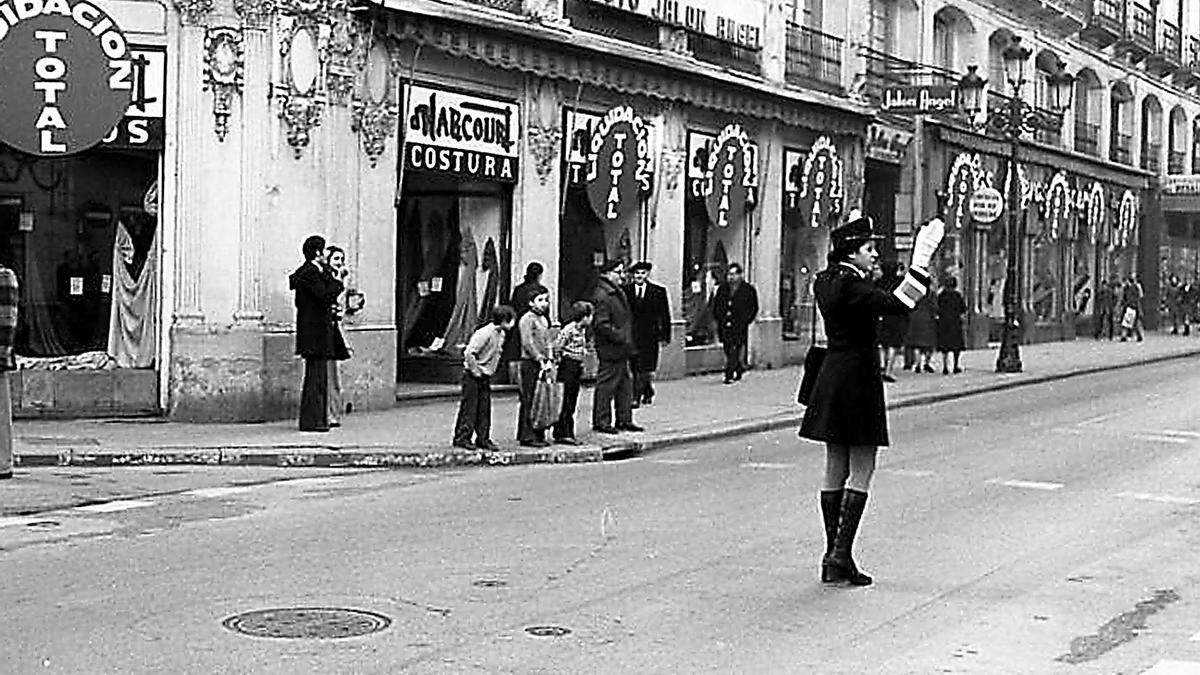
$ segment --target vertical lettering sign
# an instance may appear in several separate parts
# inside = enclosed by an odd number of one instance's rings
[[[127,40],[112,18],[90,2],[63,0],[0,0],[0,141],[36,156],[64,156],[81,152],[95,146],[114,128],[129,106],[134,92],[133,66]]]
[[[601,120],[591,137],[585,178],[590,203],[594,211],[604,222],[617,221],[638,196],[648,195],[653,187],[653,169],[651,157],[649,128],[630,106],[620,106],[609,111]]]
[[[707,177],[706,209],[711,222],[718,227],[728,227],[731,217],[739,218],[755,204],[758,181],[757,159],[757,147],[750,143],[747,135],[738,124],[732,124],[725,127],[718,136],[714,145],[714,151],[710,154]]]
[[[447,173],[471,178],[511,183],[517,181],[519,116],[517,104],[435,89],[414,84],[406,86],[404,128],[406,169]]]
[[[950,215],[949,225],[954,229],[963,229],[965,217],[970,213],[969,206],[973,195],[979,186],[979,177],[981,165],[981,159],[978,154],[964,153],[959,153],[952,164],[950,169],[947,187],[948,191],[947,211]]]
[[[587,161],[591,140],[602,118],[598,115],[566,109],[564,113],[564,127],[562,156],[564,161],[567,184],[572,187],[585,186]]]
[[[1046,193],[1044,209],[1048,234],[1051,240],[1056,240],[1063,236],[1068,239],[1074,239],[1074,232],[1069,226],[1071,218],[1071,210],[1070,189],[1067,177],[1065,172],[1059,171],[1052,178]]]
[[[784,167],[786,172],[784,190],[784,201],[783,208],[785,212],[799,211],[800,205],[800,195],[802,189],[805,157],[805,153],[794,150],[784,149]]]
[[[131,46],[133,94],[130,104],[123,117],[103,139],[104,148],[160,150],[165,146],[165,104],[166,52],[162,48]]]
[[[1102,185],[1098,182],[1094,182],[1087,197],[1086,206],[1086,219],[1090,234],[1090,239],[1092,246],[1102,242],[1107,243],[1107,236],[1101,236],[1105,224],[1106,204],[1105,193]]]
[[[843,198],[843,166],[836,149],[830,138],[822,136],[814,143],[805,160],[799,198],[799,208],[809,213],[809,222],[811,227],[818,227],[841,213]]]
[[[1120,199],[1118,213],[1118,231],[1115,243],[1119,248],[1137,244],[1138,200],[1132,191],[1126,190]]]

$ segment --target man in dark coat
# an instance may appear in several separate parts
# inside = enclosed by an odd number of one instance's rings
[[[296,321],[296,353],[305,359],[305,368],[300,407],[299,426],[301,431],[328,432],[330,427],[328,412],[328,366],[331,359],[341,360],[349,357],[345,343],[334,321],[333,309],[344,288],[343,283],[334,276],[326,263],[326,244],[323,237],[313,235],[306,239],[302,248],[306,262],[289,276],[289,287],[295,291]]]
[[[665,345],[671,340],[671,325],[669,305],[666,289],[647,280],[653,264],[642,260],[631,267],[632,282],[624,287],[633,317],[633,340],[638,353],[631,361],[633,376],[633,408],[643,404],[651,404],[654,396],[653,373],[657,370],[660,344]]]
[[[728,266],[727,280],[718,287],[713,299],[713,313],[718,325],[718,334],[724,350],[726,361],[724,376],[724,384],[730,384],[740,379],[747,368],[746,359],[746,351],[748,340],[748,327],[755,319],[759,309],[756,289],[745,280],[742,266],[735,262]]]
[[[623,263],[619,260],[609,260],[600,269],[601,275],[597,282],[593,297],[594,310],[593,329],[595,351],[599,360],[593,407],[593,428],[596,432],[611,434],[621,431],[643,431],[643,428],[634,424],[632,414],[632,384],[629,362],[637,353],[633,337],[632,316],[627,297],[620,285],[623,274]],[[616,425],[612,424],[614,402]]]
[[[0,479],[12,479],[13,472],[12,405],[10,387],[10,372],[16,370],[16,364],[14,352],[20,294],[19,282],[14,271],[6,266],[4,260],[0,257]],[[3,252],[0,256],[6,256],[9,252]]]
[[[530,309],[530,301],[547,289],[542,282],[544,267],[541,263],[534,261],[527,265],[523,281],[513,288],[508,304],[516,311],[516,320],[518,326],[521,317]],[[519,330],[512,330],[508,332],[502,353],[502,360],[507,363],[519,361],[521,357]],[[512,368],[509,373],[513,381],[518,380],[516,368]]]

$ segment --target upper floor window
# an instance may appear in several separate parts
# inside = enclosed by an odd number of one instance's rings
[[[897,3],[893,0],[871,0],[871,16],[870,47],[877,52],[888,54],[895,54],[896,49],[895,36],[895,27],[897,23]]]

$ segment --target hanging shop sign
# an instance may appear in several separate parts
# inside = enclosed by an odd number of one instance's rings
[[[606,113],[592,133],[586,161],[585,181],[590,203],[595,213],[606,222],[618,220],[623,213],[628,213],[639,197],[645,197],[653,189],[653,170],[649,127],[630,106],[619,106]]]
[[[961,229],[964,225],[966,216],[973,215],[971,204],[974,195],[983,184],[980,179],[983,172],[981,155],[969,153],[959,153],[955,158],[950,169],[947,185],[947,211],[949,215],[949,225],[954,229]],[[979,223],[991,222],[974,219]]]
[[[952,85],[899,85],[884,87],[883,94],[882,110],[894,114],[929,114],[956,111],[959,105],[957,88]]]
[[[130,48],[120,28],[110,16],[90,2],[63,0],[21,0],[0,5],[0,141],[34,156],[68,156],[94,147],[114,128],[130,104],[134,89]]]
[[[599,115],[567,109],[564,113],[564,131],[562,141],[563,145],[562,152],[566,179],[569,186],[585,186],[586,168],[591,139],[603,117]]]
[[[830,138],[822,136],[814,144],[807,154],[785,150],[785,165],[787,172],[787,180],[785,190],[785,210],[798,210],[806,214],[810,227],[818,227],[841,214],[843,203],[843,164],[838,155],[837,149]],[[791,194],[794,186],[799,188]]]
[[[516,183],[518,174],[519,107],[514,103],[411,84],[405,86],[404,147],[405,169],[445,173],[474,179]]]
[[[866,144],[867,159],[897,164],[902,163],[907,152],[908,147],[914,135],[913,132],[883,124],[874,123],[868,126]]]
[[[986,186],[981,186],[972,193],[969,204],[969,209],[972,219],[978,223],[988,224],[996,221],[1003,212],[1004,202],[1003,197],[999,191],[994,188]]]
[[[749,49],[761,49],[764,20],[763,3],[755,1],[747,2],[728,2],[724,0],[587,0],[592,3],[635,14],[665,25],[705,35]]]
[[[123,117],[113,129],[102,139],[103,147],[121,149],[163,150],[165,143],[165,104],[166,53],[163,49],[150,47],[132,47],[131,52],[133,94],[130,104]]]
[[[1072,202],[1070,198],[1071,189],[1065,172],[1059,171],[1052,177],[1044,199],[1044,209],[1047,232],[1051,240],[1057,240],[1061,235],[1069,239],[1074,239],[1074,232],[1068,229],[1071,220]]]
[[[757,146],[749,141],[749,137],[739,125],[732,124],[725,127],[715,140],[714,151],[710,154],[707,176],[706,209],[711,222],[718,227],[727,227],[732,219],[740,219],[756,203],[758,180],[758,155]]]
[[[1095,245],[1102,241],[1107,242],[1107,233],[1101,236],[1105,226],[1106,206],[1105,192],[1103,186],[1098,182],[1094,182],[1086,198],[1085,205],[1086,220],[1089,231],[1091,244]]]
[[[1125,247],[1137,244],[1138,199],[1131,191],[1127,190],[1123,194],[1119,203],[1116,232],[1112,244],[1118,247]]]

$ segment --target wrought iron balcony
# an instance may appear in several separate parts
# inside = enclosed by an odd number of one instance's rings
[[[1100,148],[1099,144],[1101,128],[1100,123],[1092,123],[1082,120],[1077,120],[1075,126],[1075,150],[1089,155],[1098,157],[1100,153]]]
[[[1132,165],[1132,135],[1119,132],[1114,132],[1111,137],[1110,160],[1116,162],[1128,165]]]
[[[730,69],[753,75],[761,75],[761,50],[747,47],[704,34],[689,32],[687,34],[687,43],[690,53],[698,60]]]
[[[1180,175],[1186,173],[1186,152],[1179,150],[1173,150],[1169,153],[1168,168],[1168,173],[1172,175]]]
[[[1073,36],[1088,26],[1091,13],[1092,0],[1039,0],[1026,10],[1017,10],[1027,18],[1031,24],[1042,26],[1061,37],[1068,37]]]
[[[1161,162],[1160,158],[1162,147],[1162,143],[1155,143],[1147,141],[1142,145],[1141,166],[1145,170],[1157,173],[1161,168]]]
[[[563,10],[564,16],[575,29],[597,34],[614,39],[653,48],[660,47],[660,29],[658,24],[648,18],[587,0],[564,0]]]
[[[1183,66],[1174,72],[1174,82],[1179,86],[1186,88],[1200,85],[1200,39],[1195,36],[1188,36],[1182,43],[1183,51],[1181,59]]]
[[[1153,10],[1127,0],[1123,37],[1115,44],[1115,53],[1119,56],[1127,55],[1133,62],[1141,62],[1157,50]]]
[[[1183,64],[1182,34],[1177,26],[1171,22],[1163,21],[1160,25],[1156,50],[1146,60],[1146,69],[1153,74],[1162,76],[1173,74],[1182,68]]]
[[[522,14],[522,8],[523,0],[464,0],[469,3],[500,10],[516,14]]]
[[[1123,38],[1125,30],[1125,11],[1121,0],[1091,0],[1090,7],[1089,19],[1087,24],[1080,34],[1082,39],[1098,47],[1107,47]]]
[[[953,71],[935,66],[910,61],[865,47],[862,52],[866,60],[866,81],[863,94],[876,106],[881,105],[883,100],[883,90],[888,87],[911,85],[956,85],[961,77]]]
[[[787,37],[785,79],[790,84],[820,88],[838,92],[842,92],[842,65],[844,40],[809,27],[790,22],[787,26]]]

